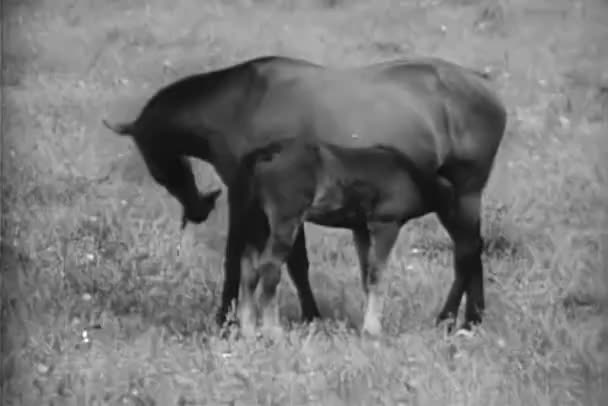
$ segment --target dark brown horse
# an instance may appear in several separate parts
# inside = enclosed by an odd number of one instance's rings
[[[413,58],[348,69],[329,68],[305,61],[281,57],[263,57],[211,72],[186,77],[162,89],[149,100],[136,120],[128,123],[106,125],[117,133],[131,135],[156,181],[168,189],[182,203],[186,220],[198,221],[206,216],[196,204],[201,201],[187,157],[199,158],[213,165],[223,182],[230,186],[243,156],[255,149],[285,137],[300,137],[320,140],[342,146],[367,147],[378,144],[390,146],[406,154],[420,171],[430,176],[438,176],[449,185],[454,194],[450,207],[437,214],[454,242],[455,279],[437,321],[455,317],[464,293],[468,295],[465,316],[465,326],[481,321],[484,304],[480,224],[481,197],[506,126],[506,112],[500,100],[486,85],[483,74],[437,58]],[[218,322],[223,322],[231,304],[238,296],[244,243],[230,211],[222,301],[217,316]],[[297,231],[287,262],[288,270],[298,292],[304,320],[310,320],[320,315],[309,282],[304,228]],[[229,207],[235,193],[228,187]],[[211,210],[210,197],[206,201],[205,210]]]

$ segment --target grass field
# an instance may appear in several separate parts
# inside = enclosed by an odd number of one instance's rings
[[[608,156],[608,3],[602,0],[373,0],[205,0],[126,0],[122,1],[8,0],[3,2],[2,231],[2,355],[0,375],[4,405],[608,405],[608,167],[602,160]],[[293,325],[283,342],[222,340],[214,332],[213,317],[219,302],[226,223],[225,199],[206,224],[179,232],[180,206],[151,179],[132,143],[113,135],[101,125],[101,118],[131,119],[157,88],[185,74],[221,67],[257,55],[279,53],[337,66],[352,66],[409,55],[435,55],[493,73],[493,83],[509,108],[509,127],[484,199],[484,221],[487,316],[474,338],[446,337],[433,324],[453,277],[450,239],[433,215],[413,221],[402,231],[388,270],[391,288],[384,318],[387,338],[373,343],[352,332],[361,324],[364,304],[355,252],[348,233],[307,225],[312,286],[326,321],[312,327]],[[286,325],[299,319],[299,305],[287,276],[281,283],[281,310]],[[196,162],[199,186],[204,190],[221,184],[210,166]]]

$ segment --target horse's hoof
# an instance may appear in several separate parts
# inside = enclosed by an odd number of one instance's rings
[[[452,334],[455,329],[456,321],[454,318],[437,318],[436,323],[436,327],[443,329],[444,333],[446,336]]]
[[[376,340],[382,337],[382,329],[380,325],[378,324],[367,324],[369,325],[364,325],[361,332],[362,336],[366,338]]]
[[[218,326],[218,327],[223,328],[227,320],[227,316],[226,312],[220,311],[219,310],[217,314],[216,312],[215,321]]]
[[[471,330],[469,329],[461,328],[457,330],[455,334],[456,337],[462,337],[468,339],[474,338],[475,337],[475,333]]]
[[[376,332],[371,332],[366,330],[362,330],[361,333],[361,338],[364,340],[371,341],[375,343],[378,343],[383,337],[384,336],[380,333]]]
[[[304,323],[310,323],[321,319],[321,317],[320,313],[318,309],[314,308],[315,309],[304,311],[302,313],[301,318],[301,322]]]
[[[462,323],[462,324],[456,333],[457,336],[460,336],[468,338],[472,338],[477,335],[476,330],[476,328],[480,326],[482,321],[478,320],[473,320],[475,321],[466,321]]]

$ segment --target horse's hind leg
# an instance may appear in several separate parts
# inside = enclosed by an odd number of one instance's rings
[[[360,259],[363,289],[367,297],[366,310],[362,330],[373,336],[378,336],[382,334],[381,320],[386,292],[386,282],[383,276],[391,251],[399,234],[400,224],[391,222],[374,222],[369,224],[367,230],[354,230],[355,245]]]
[[[439,219],[447,230],[454,244],[454,259],[455,277],[444,306],[438,316],[437,323],[451,318],[449,329],[453,328],[453,320],[456,318],[462,297],[466,291],[467,296],[465,312],[465,320],[462,327],[468,330],[474,324],[480,323],[485,306],[483,286],[483,271],[481,257],[483,241],[481,235],[481,196],[478,192],[471,194],[457,197],[452,207],[447,207],[438,212]]]
[[[297,219],[293,219],[279,222],[269,216],[271,232],[265,249],[261,256],[258,268],[258,273],[261,279],[262,289],[260,296],[260,304],[262,315],[262,326],[263,330],[269,333],[280,333],[282,330],[280,326],[277,290],[281,277],[281,267],[286,261],[290,254],[298,232],[303,223]]]
[[[291,252],[288,257],[287,262],[287,267],[288,271],[297,291],[300,303],[303,321],[309,322],[316,318],[321,317],[310,285],[309,276],[309,263],[305,238],[304,225],[302,225],[297,233]]]

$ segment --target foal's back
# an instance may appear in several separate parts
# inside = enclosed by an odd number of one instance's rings
[[[410,218],[424,213],[428,208],[422,191],[427,184],[421,173],[407,157],[395,149],[381,145],[360,148],[346,147],[299,138],[292,138],[274,143],[258,151],[250,175],[254,176],[252,187],[265,210],[289,216],[293,215],[321,225],[351,228],[368,221],[392,221],[403,222]]]
[[[255,162],[253,170],[259,183],[272,183],[278,188],[285,183],[303,185],[311,182],[316,183],[330,180],[345,185],[353,183],[374,184],[378,190],[391,181],[395,182],[399,178],[408,177],[410,170],[414,168],[413,163],[395,149],[387,146],[379,145],[368,147],[345,147],[309,139],[297,138],[291,138],[274,142],[254,152],[252,158]]]

